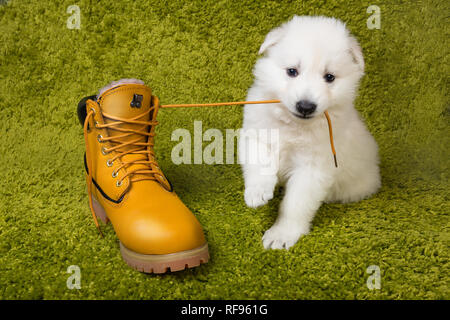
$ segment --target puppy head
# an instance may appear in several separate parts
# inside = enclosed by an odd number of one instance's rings
[[[364,61],[361,49],[355,38],[351,36],[344,23],[337,19],[324,17],[294,16],[293,19],[270,32],[261,46],[259,53],[264,55],[255,65],[254,74],[257,85],[281,100],[287,112],[298,119],[311,119],[327,110],[342,107],[351,106],[355,96],[358,83],[364,72]]]

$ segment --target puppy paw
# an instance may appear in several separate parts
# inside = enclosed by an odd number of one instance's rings
[[[273,198],[273,187],[255,186],[251,187],[248,187],[245,189],[244,196],[245,201],[248,207],[255,208],[264,205],[270,200]]]
[[[296,226],[290,225],[274,225],[269,229],[267,230],[262,238],[264,249],[285,249],[287,250],[295,244],[301,236],[306,234],[310,231],[308,227],[300,228]]]

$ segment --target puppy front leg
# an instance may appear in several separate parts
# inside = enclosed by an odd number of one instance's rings
[[[245,184],[244,199],[248,207],[256,208],[265,204],[273,198],[274,189],[278,180],[277,176],[279,164],[278,153],[274,150],[274,146],[270,146],[259,139],[254,138],[246,141],[244,139],[240,139],[239,145],[240,159],[242,166]]]
[[[331,184],[331,179],[324,174],[319,169],[309,168],[294,172],[288,180],[286,186],[286,194],[282,201],[278,218],[272,227],[266,231],[262,239],[264,248],[267,249],[288,249],[296,243],[301,236],[308,233],[310,229],[310,224],[316,212],[325,198]]]

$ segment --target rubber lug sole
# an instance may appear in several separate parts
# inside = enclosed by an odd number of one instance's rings
[[[189,268],[198,267],[200,264],[208,262],[209,258],[208,246],[206,243],[202,246],[191,250],[161,255],[149,255],[137,253],[127,248],[120,242],[120,249],[123,258],[128,265],[134,269],[146,273],[152,273],[159,274],[169,272],[181,271]]]

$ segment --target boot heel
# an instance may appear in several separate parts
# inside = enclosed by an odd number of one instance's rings
[[[102,207],[94,197],[92,199],[92,203],[94,211],[97,217],[105,224],[106,224],[110,221],[106,214],[106,213]]]

